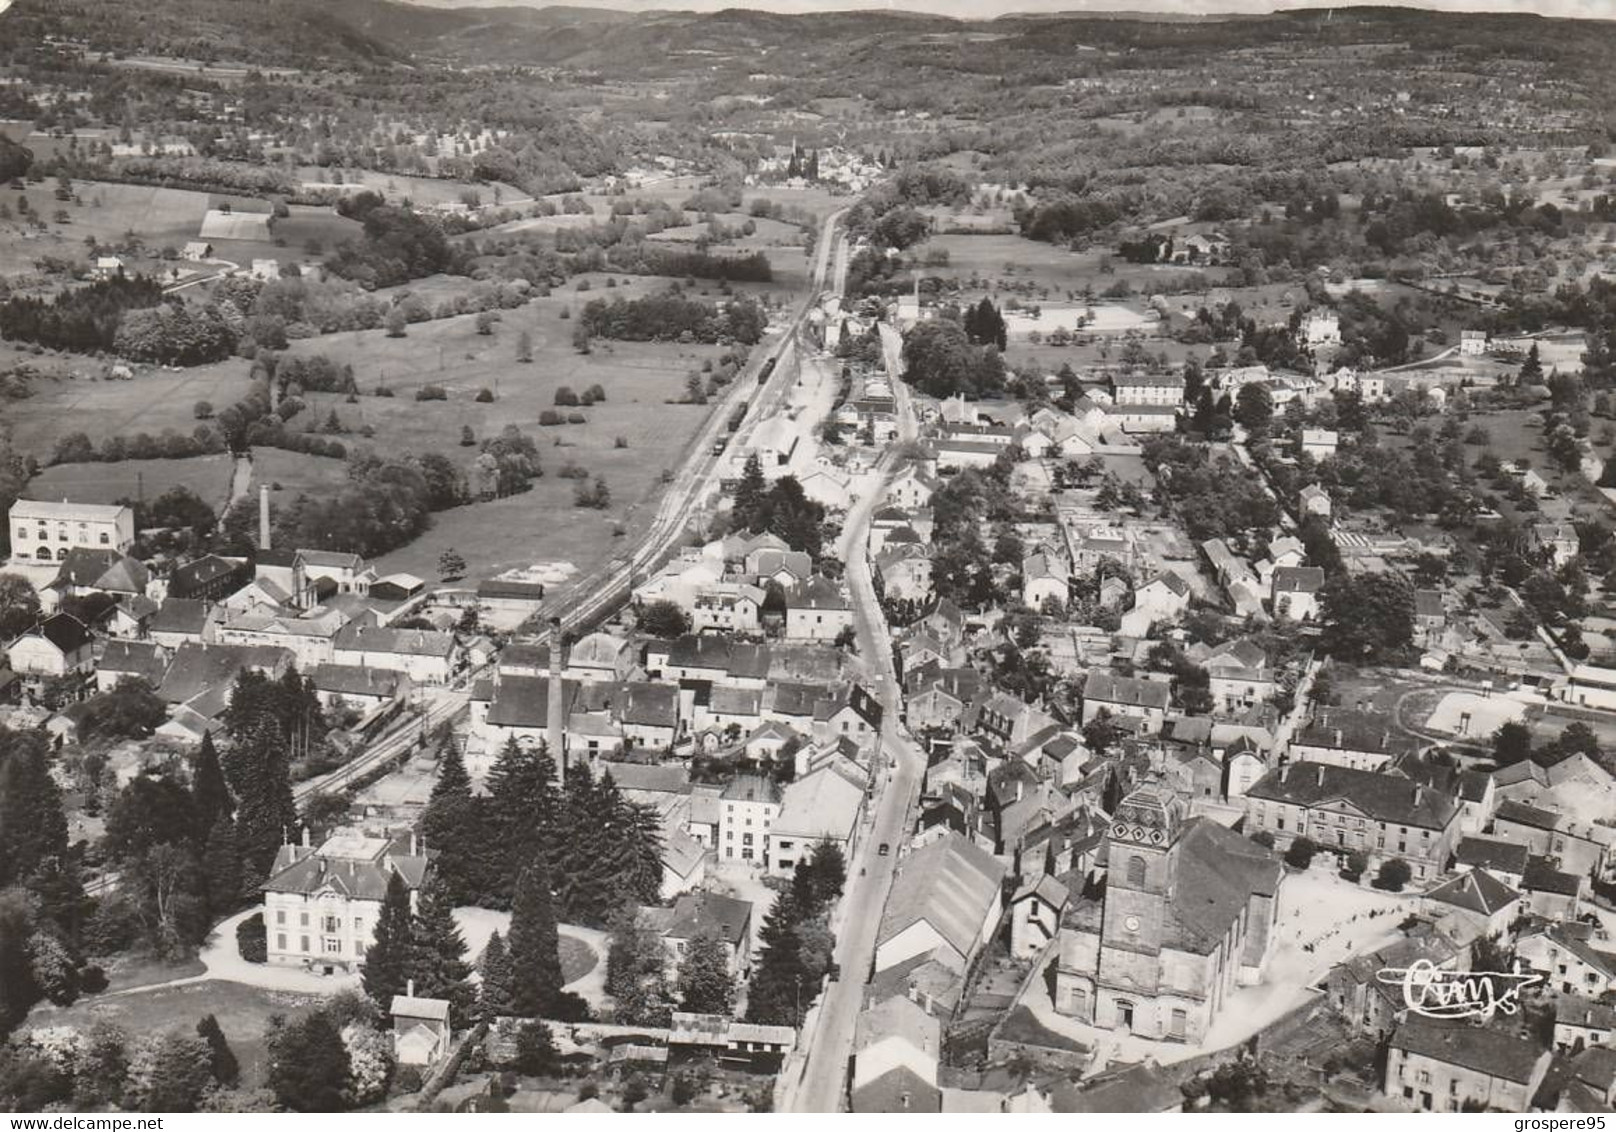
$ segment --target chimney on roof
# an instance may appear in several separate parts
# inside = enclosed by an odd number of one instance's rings
[[[415,983],[412,977],[406,981],[406,997],[413,999],[414,995]]]
[[[1419,785],[1416,784],[1414,788],[1414,794],[1413,798],[1415,806],[1421,803],[1423,795],[1423,788]]]
[[[409,851],[411,856],[418,856],[418,838],[416,830],[411,829],[409,837]]]
[[[1339,728],[1334,729],[1334,744],[1338,749],[1343,745],[1344,737],[1344,732]]]
[[[1281,769],[1281,776],[1280,780],[1283,784],[1288,781],[1288,776],[1290,772],[1290,765],[1286,764]]]
[[[259,545],[262,550],[271,550],[270,504],[269,497],[269,488],[268,484],[262,484],[260,491],[259,526]]]
[[[311,832],[309,827],[305,825],[302,831],[302,846],[305,848],[311,848]]]
[[[1324,784],[1325,768],[1324,764],[1320,764],[1316,769],[1317,783],[1321,788]]]

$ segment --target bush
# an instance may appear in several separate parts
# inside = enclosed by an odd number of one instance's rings
[[[198,400],[193,407],[193,413],[196,420],[209,420],[214,414],[214,410],[212,405],[209,401],[203,400]]]
[[[587,420],[586,416],[581,412],[575,411],[567,415],[567,422],[571,424],[584,424]]]
[[[396,1095],[406,1095],[419,1092],[424,1083],[419,1069],[413,1065],[404,1065],[397,1070],[393,1080],[393,1090]]]
[[[476,393],[474,400],[479,403],[490,403],[495,400],[493,392],[485,386]]]
[[[603,402],[607,400],[606,392],[601,384],[597,383],[590,386],[587,393],[592,402]]]
[[[629,445],[627,438],[623,436],[616,436],[614,443],[614,447],[618,449],[627,449]]]
[[[434,384],[427,384],[416,390],[415,401],[444,401],[448,399],[447,391],[441,386]]]
[[[79,991],[83,994],[90,995],[102,993],[107,989],[109,982],[104,970],[98,965],[91,964],[84,967],[78,972]]]
[[[1304,871],[1309,868],[1318,848],[1315,843],[1305,837],[1298,836],[1294,839],[1284,855],[1285,863],[1293,868]]]
[[[573,389],[568,386],[560,386],[554,394],[554,405],[561,407],[570,407],[579,405],[579,398]]]
[[[236,931],[238,949],[243,959],[248,962],[262,964],[267,962],[267,934],[262,912],[252,915],[238,924]]]
[[[540,412],[539,417],[539,424],[542,426],[557,426],[565,423],[562,414],[556,410],[552,409],[545,409]]]
[[[1275,839],[1271,832],[1264,830],[1259,830],[1251,835],[1250,838],[1254,843],[1268,849],[1272,849],[1275,844]]]
[[[1412,878],[1412,870],[1408,863],[1396,857],[1386,860],[1381,866],[1373,882],[1375,888],[1391,892],[1400,892]]]
[[[377,385],[374,391],[374,395],[378,397],[391,398],[396,394],[388,387],[384,385]]]
[[[1368,860],[1363,852],[1355,850],[1348,853],[1343,863],[1340,871],[1343,878],[1357,882],[1368,868]]]

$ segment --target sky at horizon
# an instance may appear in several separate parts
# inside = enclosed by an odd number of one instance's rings
[[[1266,14],[1277,10],[1326,9],[1354,6],[1337,0],[409,0],[421,5],[447,8],[505,6],[543,7],[554,6],[596,7],[633,11],[710,11],[725,8],[751,8],[779,12],[808,13],[819,11],[882,10],[940,14],[960,18],[991,18],[1012,13],[1091,12],[1173,13],[1191,15]],[[1397,6],[1447,12],[1531,14],[1559,18],[1616,20],[1616,0],[1407,0],[1394,4],[1377,4],[1372,0],[1368,6]]]

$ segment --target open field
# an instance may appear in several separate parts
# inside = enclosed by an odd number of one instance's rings
[[[238,357],[213,364],[180,370],[143,369],[131,380],[105,381],[91,378],[44,380],[33,383],[34,396],[6,405],[6,420],[12,426],[13,441],[22,452],[47,460],[59,438],[69,433],[84,432],[96,443],[111,435],[147,432],[156,437],[168,428],[189,435],[197,425],[193,410],[197,401],[208,400],[217,410],[228,406],[250,392],[249,363]],[[97,363],[84,359],[84,369],[99,368]]]
[[[108,503],[124,498],[152,500],[174,486],[187,487],[219,511],[227,503],[233,467],[231,456],[220,454],[179,459],[132,460],[110,463],[90,463],[55,465],[45,469],[28,484],[28,493],[31,498],[91,503]]]
[[[528,493],[437,513],[431,530],[408,546],[384,557],[380,567],[435,578],[438,555],[451,546],[467,559],[475,580],[515,566],[565,559],[584,569],[612,553],[617,528],[650,521],[662,469],[673,468],[710,409],[669,403],[683,396],[686,374],[724,352],[717,346],[597,342],[589,355],[578,354],[571,344],[572,320],[559,318],[560,310],[599,296],[642,293],[664,280],[634,280],[635,285],[608,290],[598,285],[582,295],[571,289],[505,314],[492,336],[477,335],[472,315],[415,324],[404,339],[390,339],[380,330],[296,342],[294,352],[320,353],[354,365],[362,396],[355,405],[339,394],[307,394],[308,412],[321,421],[333,410],[349,430],[371,426],[377,451],[404,453],[441,452],[468,469],[478,449],[461,445],[462,430],[469,427],[478,442],[513,424],[538,442],[545,474]],[[256,482],[283,482],[285,503],[296,490],[318,490],[342,469],[337,461],[265,452],[254,460]],[[565,384],[580,393],[596,383],[605,388],[608,400],[581,410],[588,423],[540,427],[539,412],[554,406],[555,391]],[[614,499],[607,511],[574,507],[575,482],[556,473],[569,462],[606,481]],[[524,329],[533,336],[534,363],[515,362],[516,337]],[[425,384],[440,384],[448,393],[448,401],[415,401],[414,392]],[[473,399],[483,387],[495,392],[497,400],[481,404]],[[394,391],[392,398],[370,395],[379,383]]]
[[[298,494],[324,494],[348,482],[346,461],[337,458],[293,452],[277,448],[257,447],[252,450],[252,489],[267,484],[273,493],[282,493],[288,502]]]
[[[312,996],[267,990],[219,980],[206,981],[121,995],[89,997],[66,1009],[37,1007],[24,1025],[30,1027],[65,1025],[83,1027],[100,1018],[124,1028],[132,1037],[178,1029],[193,1034],[197,1023],[204,1015],[213,1014],[240,1062],[243,1086],[251,1088],[262,1084],[267,1068],[267,1050],[264,1039],[270,1015],[290,1015],[318,1001]]]

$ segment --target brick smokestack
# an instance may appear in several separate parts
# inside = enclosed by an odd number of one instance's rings
[[[271,549],[271,532],[269,487],[266,483],[260,487],[259,544],[260,549],[265,550]]]
[[[564,745],[564,684],[562,673],[565,666],[565,643],[560,618],[554,616],[551,620],[552,632],[550,647],[550,660],[547,695],[547,735],[549,750],[558,772],[564,781],[566,766],[566,757]]]

